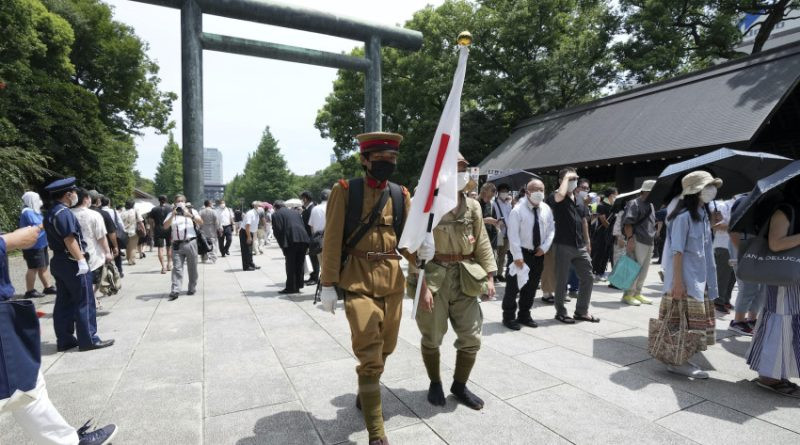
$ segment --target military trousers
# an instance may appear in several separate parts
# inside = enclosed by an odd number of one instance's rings
[[[402,292],[387,297],[374,297],[346,291],[345,303],[345,311],[351,330],[352,349],[359,362],[356,371],[359,376],[370,377],[378,377],[383,373],[385,360],[394,350],[396,346],[402,313],[402,304],[403,296]]]
[[[454,346],[458,351],[476,354],[479,350],[481,343],[482,318],[478,297],[462,294],[460,286],[460,277],[461,269],[458,263],[446,265],[446,273],[441,285],[433,295],[434,307],[430,313],[418,307],[416,321],[422,335],[421,343],[424,348],[431,349],[438,349],[448,329],[448,320],[457,336]]]
[[[77,276],[78,268],[77,262],[61,257],[56,257],[51,260],[51,271],[56,281],[57,292],[53,310],[53,325],[57,340],[57,348],[64,349],[76,346],[87,347],[100,341],[97,333],[96,309],[92,282],[93,280],[92,272]]]

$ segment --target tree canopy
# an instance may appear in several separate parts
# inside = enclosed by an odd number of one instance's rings
[[[289,170],[276,140],[270,131],[269,127],[266,127],[256,150],[248,156],[243,173],[236,176],[226,188],[225,199],[233,205],[243,202],[247,204],[257,200],[271,202],[280,199],[296,198],[300,191],[296,183],[295,177]]]
[[[156,195],[166,195],[171,200],[175,195],[183,192],[183,179],[182,152],[181,148],[174,139],[174,135],[170,132],[168,141],[162,151],[161,158],[156,171],[153,190]]]
[[[59,177],[76,176],[83,186],[96,189],[118,200],[130,198],[134,185],[134,165],[137,155],[133,138],[142,128],[151,127],[166,132],[173,125],[168,118],[175,95],[159,91],[158,66],[146,56],[146,46],[129,27],[113,20],[111,8],[98,0],[5,0],[0,3],[0,29],[4,30],[0,44],[0,151],[10,159],[5,167],[21,174],[17,176],[2,175],[0,185],[14,197],[1,209],[0,221],[7,230],[20,204],[19,197],[26,188],[41,189],[43,182]],[[25,152],[25,156],[14,156],[15,150]]]

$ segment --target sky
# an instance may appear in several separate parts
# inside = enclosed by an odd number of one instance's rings
[[[219,148],[223,154],[223,179],[227,182],[243,170],[248,153],[255,151],[266,125],[276,138],[291,171],[299,175],[312,174],[330,164],[333,142],[322,138],[313,126],[317,113],[332,90],[337,71],[329,68],[209,51],[203,52],[204,99],[204,146]],[[174,132],[177,142],[181,142],[181,110],[180,15],[178,10],[150,5],[127,0],[104,0],[114,8],[114,19],[133,27],[137,35],[149,45],[148,55],[160,65],[161,91],[172,91],[180,96],[173,106],[172,118],[176,124]],[[364,43],[329,36],[212,16],[203,15],[203,30],[208,32],[340,53],[347,52]],[[334,0],[293,0],[290,4],[388,25],[404,24],[418,10],[429,4],[440,5],[443,0]],[[169,137],[147,130],[144,135],[135,139],[138,155],[136,167],[144,177],[153,178],[164,146]]]

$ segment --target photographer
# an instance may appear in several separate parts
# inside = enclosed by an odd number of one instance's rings
[[[197,266],[198,252],[196,238],[195,224],[203,225],[203,221],[198,212],[187,205],[185,195],[175,195],[174,204],[174,210],[168,214],[163,225],[164,230],[171,230],[173,263],[171,291],[169,295],[169,301],[177,300],[183,281],[183,272],[184,262],[187,266],[189,274],[188,295],[192,295],[195,293],[198,275]]]

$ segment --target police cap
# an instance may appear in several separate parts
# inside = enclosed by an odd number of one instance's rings
[[[47,192],[51,194],[55,194],[66,191],[75,190],[76,188],[76,179],[73,177],[66,178],[55,181],[48,185],[44,188]]]

